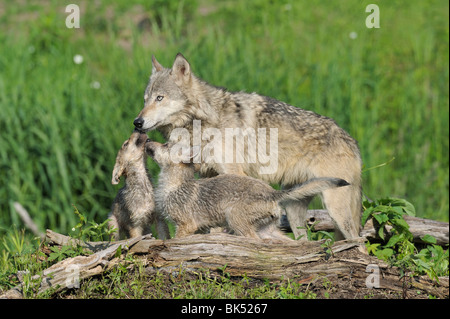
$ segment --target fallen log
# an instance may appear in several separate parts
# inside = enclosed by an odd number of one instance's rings
[[[94,253],[88,256],[79,256],[64,260],[44,270],[42,277],[37,275],[31,278],[40,280],[39,294],[50,289],[54,292],[71,287],[79,281],[104,272],[117,263],[126,250],[145,259],[146,272],[150,274],[159,272],[175,276],[181,272],[195,275],[206,271],[212,276],[220,276],[225,273],[230,276],[254,278],[273,281],[294,280],[303,284],[310,284],[325,279],[336,282],[347,281],[351,287],[361,290],[375,288],[402,293],[407,296],[408,289],[420,290],[440,298],[449,298],[449,277],[439,278],[439,282],[433,281],[426,276],[411,278],[405,275],[401,281],[399,269],[390,266],[375,257],[361,253],[358,249],[363,243],[363,238],[357,241],[338,241],[331,245],[324,241],[294,241],[290,242],[254,239],[222,233],[216,233],[161,240],[145,237],[140,237],[118,242],[88,242],[76,241],[66,236],[47,230],[46,242],[51,245],[81,245]],[[22,294],[22,284],[2,294],[0,298],[20,298]],[[367,281],[375,275],[375,281]],[[116,257],[119,247],[121,255]]]
[[[149,271],[171,273],[176,275],[180,270],[195,273],[207,269],[218,274],[225,272],[231,276],[246,276],[251,278],[266,279],[273,281],[288,279],[294,279],[304,283],[328,276],[339,278],[347,277],[356,287],[367,288],[367,279],[370,275],[373,267],[379,271],[379,282],[373,288],[388,289],[401,292],[405,290],[404,283],[399,280],[400,276],[398,269],[391,267],[375,257],[364,254],[357,249],[362,243],[361,241],[337,241],[330,247],[324,245],[324,241],[297,241],[287,242],[264,241],[218,233],[203,235],[196,235],[168,240],[144,240],[131,247],[130,252],[145,254],[150,267]],[[442,298],[448,298],[448,277],[442,278],[439,285],[424,276],[413,280],[408,285]]]
[[[425,235],[430,235],[436,238],[438,245],[444,245],[449,244],[449,223],[409,216],[405,215],[404,218],[410,228],[409,229],[413,236],[413,241],[416,243],[425,243],[422,239]],[[333,221],[326,210],[308,210],[306,218],[306,226],[310,227],[314,226],[314,230],[319,231],[326,231],[331,232],[335,230]],[[362,231],[361,236],[369,239],[370,240],[378,240],[377,232],[371,220],[369,220]],[[289,223],[285,215],[283,215],[281,219],[281,228],[287,231],[291,231]],[[390,227],[387,227],[387,231],[389,231]]]
[[[136,243],[135,241],[131,241],[131,239],[127,239],[113,242],[109,241],[84,241],[60,234],[49,229],[46,229],[45,242],[50,245],[66,246],[77,247],[81,247],[88,251],[93,253],[104,250],[112,246],[118,244],[122,246],[127,247]],[[151,239],[153,238],[151,234],[148,234],[137,238],[140,238],[140,240]]]

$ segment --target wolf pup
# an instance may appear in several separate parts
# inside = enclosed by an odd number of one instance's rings
[[[115,164],[112,175],[112,184],[118,184],[121,176],[126,176],[125,185],[118,192],[113,204],[110,217],[109,227],[119,230],[115,233],[115,239],[134,237],[149,233],[151,223],[156,220],[157,226],[158,237],[162,239],[169,238],[169,231],[167,226],[162,217],[156,214],[153,193],[153,188],[149,178],[146,166],[146,162],[147,156],[145,150],[145,143],[148,137],[145,133],[134,131],[128,140],[124,142],[117,155]]]
[[[262,181],[251,177],[226,174],[219,175],[211,178],[195,179],[194,172],[194,166],[189,160],[196,155],[192,148],[189,154],[181,154],[171,151],[172,143],[163,144],[149,140],[146,144],[146,152],[158,163],[161,168],[158,185],[155,191],[155,199],[157,210],[176,224],[176,237],[183,237],[199,231],[205,231],[213,227],[224,227],[238,235],[255,238],[266,238],[282,240],[290,240],[275,226],[283,211],[279,204],[286,200],[301,200],[306,197],[312,196],[326,189],[349,185],[345,180],[334,178],[324,178],[314,179],[290,190],[276,191],[269,185]]]
[[[201,162],[198,169],[202,176],[210,176],[220,174],[231,174],[252,176],[269,183],[279,183],[286,189],[311,179],[330,176],[340,178],[350,182],[349,186],[336,189],[326,189],[321,192],[322,199],[337,229],[336,237],[349,239],[359,237],[361,210],[361,171],[362,163],[357,142],[333,120],[310,111],[304,110],[256,93],[232,92],[211,85],[199,79],[192,73],[190,64],[182,55],[178,53],[171,69],[165,68],[152,56],[152,74],[144,95],[144,107],[134,121],[135,128],[144,131],[158,129],[168,141],[176,141],[173,133],[185,128],[191,136],[191,145],[198,144],[193,142],[196,123],[201,122]],[[243,135],[245,145],[234,154],[242,160],[226,161],[205,161],[206,145],[209,141],[207,135],[213,130],[218,131],[223,137],[232,130],[261,130],[261,127],[268,130],[276,129],[277,135],[275,142],[276,170],[266,173],[264,160],[252,161],[248,155],[248,150],[265,149],[270,143]],[[286,213],[292,229],[296,237],[306,233],[297,227],[304,226],[307,207],[313,195],[286,204]],[[221,143],[221,154],[225,154],[234,143]]]

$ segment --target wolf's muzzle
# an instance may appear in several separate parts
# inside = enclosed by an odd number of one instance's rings
[[[137,129],[141,129],[142,128],[144,123],[144,119],[140,117],[139,117],[135,119],[133,123],[134,125]]]

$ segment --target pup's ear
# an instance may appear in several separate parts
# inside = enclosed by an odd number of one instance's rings
[[[152,74],[153,74],[160,71],[164,69],[162,65],[157,61],[154,55],[152,55]]]
[[[120,177],[121,177],[123,173],[123,169],[122,165],[121,165],[117,162],[116,162],[114,167],[112,175],[112,179],[111,183],[114,185],[117,185],[120,181]]]
[[[171,73],[175,76],[177,80],[182,80],[180,81],[186,82],[188,81],[191,75],[191,71],[189,63],[181,53],[178,53],[175,59],[174,63],[172,67]]]

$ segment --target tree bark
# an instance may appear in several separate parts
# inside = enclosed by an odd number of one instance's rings
[[[357,241],[338,241],[331,245],[324,241],[299,241],[285,242],[255,239],[221,233],[216,233],[163,240],[152,239],[150,235],[117,242],[87,242],[75,241],[69,237],[48,230],[46,241],[48,245],[80,245],[95,254],[65,259],[43,271],[42,278],[37,275],[32,278],[41,279],[38,292],[42,293],[51,288],[56,291],[70,287],[76,279],[81,280],[102,273],[115,265],[119,248],[122,255],[127,251],[145,258],[148,273],[160,272],[174,275],[181,271],[193,274],[197,274],[206,270],[212,275],[246,276],[250,278],[265,279],[272,281],[293,280],[307,284],[325,278],[335,278],[339,281],[344,280],[350,281],[352,286],[361,289],[366,289],[370,283],[370,276],[376,275],[378,280],[373,287],[406,293],[408,289],[415,289],[442,298],[449,298],[449,284],[448,277],[439,278],[439,282],[432,281],[425,276],[408,280],[407,284],[399,279],[400,275],[399,269],[389,266],[377,258],[360,252],[358,248],[363,245],[364,237]],[[20,298],[22,294],[22,284],[2,294],[0,298]],[[376,274],[372,273],[373,269],[377,270]],[[74,270],[78,277],[74,277]]]
[[[410,228],[409,229],[413,236],[413,241],[416,243],[425,243],[422,239],[424,235],[430,235],[436,238],[438,245],[444,245],[449,244],[449,223],[408,216],[404,216],[405,221],[407,222]],[[330,232],[335,230],[333,222],[327,211],[328,210],[307,210],[306,226],[310,227],[314,225],[314,230],[319,231],[326,231]],[[369,220],[362,231],[361,236],[369,239],[370,240],[378,240],[377,232],[371,220]],[[285,215],[283,215],[281,219],[281,228],[287,231],[291,231],[289,223]],[[386,228],[389,232],[389,227]]]

